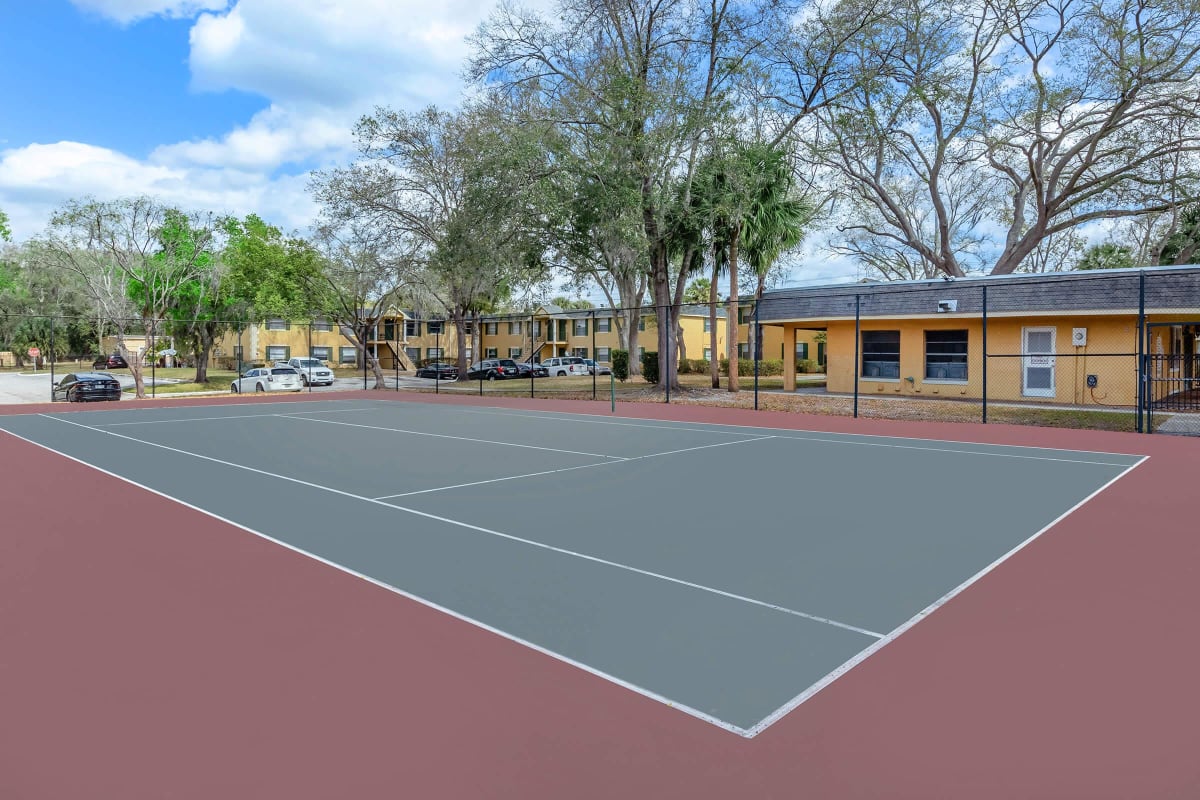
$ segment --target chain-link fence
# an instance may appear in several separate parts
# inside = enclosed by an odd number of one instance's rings
[[[211,392],[330,391],[372,388],[423,392],[624,402],[678,402],[839,415],[955,422],[983,422],[1200,435],[1200,268],[1155,268],[901,283],[860,284],[780,291],[740,304],[733,319],[726,303],[660,309],[654,307],[566,309],[547,305],[528,312],[449,318],[400,310],[363,320],[193,321],[9,315],[0,320],[0,370],[57,374],[104,368],[121,378],[127,392],[151,396]],[[287,376],[289,367],[299,375],[299,388]]]

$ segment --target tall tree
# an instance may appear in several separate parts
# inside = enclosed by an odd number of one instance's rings
[[[1127,268],[1136,266],[1132,252],[1128,247],[1110,242],[1105,242],[1088,248],[1076,263],[1075,268],[1081,270],[1089,270]]]

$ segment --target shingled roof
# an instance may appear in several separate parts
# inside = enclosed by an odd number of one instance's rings
[[[1136,313],[1139,306],[1139,283],[1144,274],[1146,311],[1195,309],[1200,315],[1200,266],[1111,270],[1103,270],[876,283],[860,283],[779,290],[763,294],[758,315],[761,323],[854,317],[856,295],[859,299],[861,317],[925,316],[939,313],[939,302],[952,301],[955,314],[982,314],[984,290],[986,286],[988,314],[1118,311]]]

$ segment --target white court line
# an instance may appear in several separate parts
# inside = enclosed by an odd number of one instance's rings
[[[905,449],[997,457],[1125,467],[1130,465],[1124,462],[1107,462],[1082,459],[1073,459],[1012,453],[957,449],[849,440],[838,438],[823,438],[816,436],[783,435],[776,433],[774,438],[827,443]],[[606,419],[591,420],[545,414],[519,414],[500,411],[484,411],[474,410],[464,413],[490,414],[502,416],[514,416],[570,422],[615,425],[626,427],[689,431],[728,435],[741,435],[733,432],[677,426],[643,425]],[[985,446],[1058,452],[1135,457],[1125,454],[1080,450],[1043,448],[1018,445],[1007,445],[998,444]],[[892,439],[964,445],[968,443],[947,440],[921,439],[869,434],[845,433],[837,436]],[[754,430],[784,431],[791,433],[818,433],[822,432],[780,428],[720,424],[724,427],[739,427]]]
[[[346,426],[414,435],[496,445],[585,456],[623,461],[628,459],[616,456],[548,447],[490,440],[413,430],[318,419],[312,419],[284,414],[274,415],[285,419],[289,418],[309,422]]]
[[[849,624],[677,578],[579,552],[551,545],[407,507],[363,496],[296,478],[157,443],[86,425],[63,418],[39,413],[45,418],[150,446],[324,491],[389,508],[516,542],[657,579],[839,628],[875,638],[882,638],[883,634]]]
[[[609,461],[597,463],[491,479],[441,487],[382,496],[373,498],[377,500],[391,499],[410,496],[507,481],[558,473],[607,466],[611,464],[624,462]],[[764,436],[730,442],[724,442],[626,458],[624,461],[633,461],[686,452],[774,438],[774,436]]]
[[[202,421],[255,418],[270,418],[284,416],[273,411],[261,414],[232,415],[192,418],[144,420],[108,423],[95,423],[93,427],[104,427],[191,422]],[[293,415],[306,414],[319,414],[344,413],[358,411],[370,411],[377,410],[376,406],[365,408],[333,409],[293,412]],[[272,403],[269,405],[281,405],[278,403]]]
[[[749,731],[736,725],[576,660],[484,622],[384,582],[210,511],[159,491],[148,486],[0,427],[1,431],[30,444],[214,519],[386,590],[525,647],[691,716],[747,738]],[[92,429],[102,433],[107,431]]]
[[[893,630],[841,665],[836,669],[751,727],[746,735],[750,738],[759,734],[867,658],[900,636],[1014,555],[1147,460],[1149,456],[1143,456],[1140,460],[1131,465],[1061,514],[1042,528]]]

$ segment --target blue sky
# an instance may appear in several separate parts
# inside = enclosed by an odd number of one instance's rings
[[[191,91],[188,58],[189,20],[152,18],[124,27],[93,12],[82,12],[66,0],[22,0],[16,13],[6,12],[0,30],[0,97],[7,112],[0,116],[0,148],[35,142],[84,141],[143,158],[161,143],[219,135],[269,105],[268,98],[231,89],[218,92]]]

